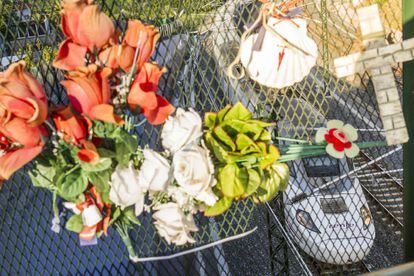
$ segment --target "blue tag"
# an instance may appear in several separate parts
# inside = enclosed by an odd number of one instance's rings
[[[98,240],[96,236],[90,241],[88,241],[81,239],[79,239],[80,243],[80,246],[89,246],[96,245],[98,244]]]

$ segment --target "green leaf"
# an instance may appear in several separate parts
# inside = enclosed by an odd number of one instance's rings
[[[205,135],[206,144],[213,153],[216,158],[221,162],[226,163],[226,159],[228,155],[227,151],[220,145],[220,143],[215,140],[210,132],[207,132]]]
[[[235,119],[226,121],[221,125],[225,131],[234,136],[235,136],[239,133],[243,133],[245,134],[254,140],[257,140],[260,136],[264,129],[256,124],[248,123],[248,122]]]
[[[259,163],[261,168],[264,169],[268,168],[270,166],[275,162],[277,161],[280,156],[280,153],[278,149],[273,145],[269,145],[268,148],[268,153],[263,157],[265,158],[261,159]]]
[[[130,159],[131,152],[126,144],[122,142],[116,142],[115,149],[116,147],[116,159],[120,166],[125,166],[129,163]]]
[[[252,194],[257,190],[260,185],[262,181],[262,178],[260,174],[257,170],[253,169],[247,169],[248,173],[248,183],[246,189],[246,193],[245,197],[246,197]]]
[[[131,153],[134,153],[138,147],[138,141],[136,136],[128,133],[124,131],[120,131],[119,135],[117,138],[117,139],[119,142],[123,142]]]
[[[265,193],[260,195],[260,193],[258,196],[260,201],[263,203],[271,200],[276,196],[280,189],[280,183],[281,179],[280,178],[277,174],[271,174],[273,173],[269,174],[271,175],[265,174],[266,175],[264,179],[260,185],[260,188],[265,191]]]
[[[238,150],[240,151],[248,147],[252,146],[257,147],[252,139],[246,135],[242,133],[241,133],[237,135],[236,143],[237,149]]]
[[[112,163],[112,161],[110,158],[104,157],[105,158],[100,158],[98,163],[97,164],[93,164],[87,163],[81,161],[81,166],[84,171],[89,172],[100,172],[106,170],[111,167]]]
[[[211,129],[215,127],[217,118],[217,113],[213,112],[207,112],[206,114],[205,112],[204,122],[205,126]]]
[[[228,105],[226,107],[220,110],[217,114],[217,118],[218,122],[222,122],[224,117],[230,109],[231,107],[232,106]]]
[[[285,191],[289,182],[290,172],[289,173],[289,168],[286,164],[280,163],[278,163],[274,165],[273,164],[272,168],[276,174],[280,177],[281,181],[280,185],[280,189],[281,191]]]
[[[229,163],[247,163],[253,165],[257,163],[257,158],[254,154],[250,155],[235,155],[235,153],[231,153],[226,157],[226,161]]]
[[[245,186],[247,186],[248,176],[247,172],[240,170],[236,164],[228,164],[223,168],[221,169],[218,175],[218,179],[220,183],[222,192],[226,197],[234,198],[242,196],[245,192]]]
[[[268,148],[266,143],[264,142],[259,142],[255,143],[257,144],[260,149],[260,150],[262,154],[262,155],[266,155],[267,154],[267,150]]]
[[[244,121],[249,120],[252,118],[252,113],[240,102],[238,102],[228,111],[224,118],[225,121],[229,120],[236,119]]]
[[[254,124],[262,128],[270,127],[276,125],[273,123],[266,122],[259,120],[248,120],[247,123],[252,124]]]
[[[210,217],[219,215],[223,213],[230,208],[233,200],[232,198],[224,197],[219,200],[212,206],[207,207],[204,213],[205,216]]]
[[[271,138],[271,133],[265,130],[263,130],[258,139],[262,141],[270,141],[272,137]]]
[[[97,150],[99,154],[100,157],[103,158],[107,157],[110,158],[114,158],[116,157],[116,153],[113,151],[103,148],[98,148]]]
[[[88,181],[86,176],[78,169],[65,176],[62,180],[62,181],[58,187],[58,194],[65,199],[72,199],[78,196],[85,191],[88,185]]]
[[[255,154],[260,153],[260,149],[257,145],[254,145],[247,147],[243,149],[240,153],[244,155],[253,154]]]
[[[90,172],[86,175],[88,175],[89,182],[93,184],[96,188],[99,193],[102,193],[110,190],[110,186],[109,184],[112,173],[112,169],[106,169],[108,170],[97,172]]]
[[[260,185],[257,190],[256,191],[256,192],[260,199],[260,196],[263,196],[267,194],[267,190],[263,189]]]
[[[49,163],[51,162],[43,162],[39,160],[39,161],[35,163],[35,169],[29,172],[29,176],[32,182],[35,187],[46,188],[52,188],[50,187],[55,185],[53,180],[56,174],[56,169]]]
[[[85,202],[86,199],[84,194],[83,193],[81,194],[76,198],[74,199],[76,200],[70,201],[75,203],[77,204],[80,204],[84,202]]]
[[[120,127],[114,124],[107,123],[98,121],[94,121],[93,128],[93,133],[98,137],[104,138],[111,137]]]
[[[111,218],[108,224],[109,226],[113,224],[120,216],[122,212],[120,208],[118,206],[113,213],[112,211]]]
[[[246,155],[252,153],[256,153],[260,152],[260,148],[259,147],[251,138],[244,134],[240,133],[237,138],[236,141],[237,149],[241,151],[239,152],[243,155]]]
[[[268,150],[268,152],[272,157],[276,159],[280,157],[280,152],[276,146],[274,145],[269,145]]]
[[[219,140],[224,144],[231,148],[232,152],[236,150],[236,146],[231,137],[219,126],[218,126],[214,128],[214,133]]]
[[[123,217],[130,221],[132,223],[137,225],[141,225],[140,221],[139,221],[135,215],[135,213],[134,208],[126,208],[122,213]]]
[[[110,200],[109,196],[110,190],[111,189],[101,192],[101,196],[104,203],[113,203]]]
[[[82,216],[80,215],[72,215],[66,223],[65,226],[66,229],[73,232],[78,233],[80,233],[82,230],[84,226],[83,225]]]
[[[285,164],[278,163],[274,165],[269,169],[265,173],[265,180],[261,183],[260,188],[266,191],[266,193],[258,195],[261,202],[266,202],[272,199],[276,196],[279,191],[285,190],[289,182],[289,167]]]
[[[116,133],[113,134],[114,138],[116,141],[115,143],[116,159],[121,166],[125,166],[129,163],[131,154],[135,153],[138,147],[138,141],[136,136],[128,133],[121,129],[117,129]]]

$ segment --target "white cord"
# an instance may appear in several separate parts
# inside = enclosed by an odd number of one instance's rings
[[[205,245],[187,250],[177,253],[165,256],[147,257],[142,258],[138,257],[130,257],[130,260],[135,263],[141,262],[156,261],[166,260],[174,258],[188,254],[197,252],[223,243],[242,238],[249,235],[255,231],[256,231],[258,227],[256,225],[256,227],[249,231],[233,236],[222,239]]]

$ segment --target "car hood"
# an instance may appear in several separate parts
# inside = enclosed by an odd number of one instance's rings
[[[372,237],[374,234],[374,228],[372,227],[365,228],[361,217],[360,210],[363,205],[366,205],[365,197],[361,198],[361,194],[356,193],[354,194],[337,195],[329,196],[323,195],[309,196],[307,199],[292,205],[289,204],[285,206],[288,215],[297,223],[296,218],[296,213],[298,209],[303,210],[309,213],[315,225],[320,232],[319,234],[312,231],[312,235],[319,235],[322,240],[350,238],[357,237]],[[321,198],[332,198],[340,196],[345,200],[345,202],[348,208],[347,212],[336,214],[326,214],[322,209],[320,201]]]

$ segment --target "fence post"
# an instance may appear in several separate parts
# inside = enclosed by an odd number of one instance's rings
[[[414,261],[414,181],[414,61],[403,63],[403,108],[409,134],[410,138],[410,141],[404,145],[404,209],[404,232],[405,254],[405,259],[407,262]],[[414,0],[403,0],[403,35],[404,39],[408,39],[414,37]]]

